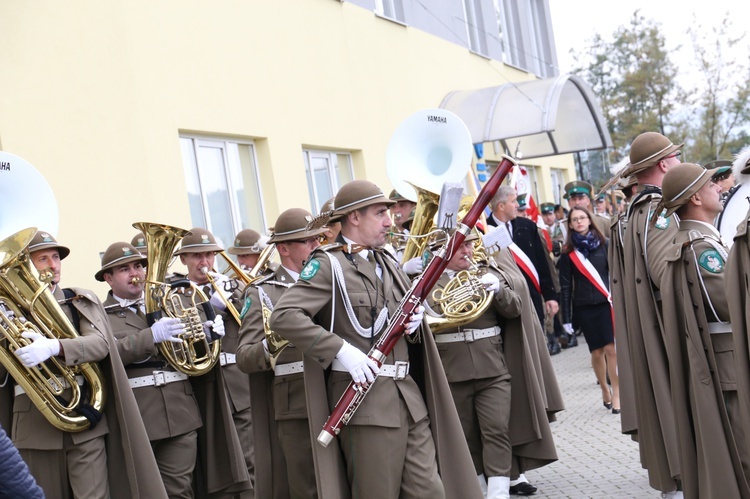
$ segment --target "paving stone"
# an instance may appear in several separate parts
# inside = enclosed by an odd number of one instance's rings
[[[620,432],[620,415],[614,415],[602,405],[601,392],[590,364],[590,355],[584,339],[580,335],[578,347],[567,349],[551,358],[565,402],[566,410],[557,415],[557,420],[551,426],[558,452],[559,460],[551,465],[526,473],[526,477],[539,489],[534,498],[594,498],[659,498],[661,493],[649,487],[647,473],[640,465],[638,446],[630,437]]]

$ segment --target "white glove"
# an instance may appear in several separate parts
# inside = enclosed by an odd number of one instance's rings
[[[413,334],[416,330],[421,324],[424,316],[425,307],[421,305],[415,308],[406,326],[406,331],[409,335]]]
[[[488,272],[481,276],[480,280],[484,288],[494,293],[498,292],[500,288],[500,282],[497,276],[493,274]]]
[[[166,341],[180,343],[182,340],[176,336],[185,333],[185,327],[181,320],[177,318],[167,317],[163,317],[151,326],[152,335],[154,344]]]
[[[375,378],[373,374],[379,374],[379,368],[376,362],[358,349],[345,341],[338,353],[336,357],[350,374],[355,383],[362,383],[373,382]]]
[[[225,328],[222,316],[217,314],[213,321],[206,321],[204,324],[205,327],[210,327],[215,335],[219,336],[219,338],[223,338],[225,334]]]
[[[17,349],[14,353],[26,367],[33,367],[45,361],[54,356],[58,356],[60,349],[60,344],[58,340],[45,337],[38,333],[28,331],[21,334],[23,338],[31,339],[33,342],[27,346]]]
[[[574,334],[574,330],[572,324],[568,323],[567,324],[563,324],[563,328],[566,333],[570,334]]]
[[[409,275],[413,275],[421,273],[423,269],[423,262],[421,257],[415,257],[405,262],[403,266],[403,270]]]

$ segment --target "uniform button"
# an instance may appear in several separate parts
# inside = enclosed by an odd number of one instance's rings
[[[324,362],[324,358],[319,358],[317,359],[319,363],[323,363]]]
[[[641,278],[637,277],[639,278],[636,278],[636,283],[640,284],[642,282]]]

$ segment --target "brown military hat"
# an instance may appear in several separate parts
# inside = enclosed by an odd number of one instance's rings
[[[667,210],[665,217],[669,216],[682,206],[688,202],[691,196],[701,189],[704,185],[710,181],[712,176],[710,171],[697,164],[687,163],[682,163],[669,169],[662,181],[662,193],[663,197],[661,203]]]
[[[626,178],[622,178],[617,182],[617,186],[618,192],[624,190],[637,184],[637,179],[634,175]]]
[[[292,208],[281,213],[277,219],[273,229],[273,234],[269,240],[269,243],[274,243],[304,240],[321,234],[326,231],[326,227],[314,223],[316,219],[307,211],[300,208]]]
[[[398,202],[399,201],[406,201],[407,199],[394,189],[390,192],[390,193],[388,197],[390,200]]]
[[[134,246],[136,250],[137,250],[144,255],[147,256],[147,247],[146,236],[141,232],[137,233],[132,239],[130,244]]]
[[[58,250],[59,256],[61,260],[67,257],[70,253],[70,249],[64,246],[58,244],[55,238],[47,232],[39,230],[31,241],[28,246],[29,253],[45,249],[50,249],[54,248]]]
[[[234,240],[234,244],[227,249],[227,252],[234,255],[241,255],[260,254],[263,248],[263,247],[260,243],[261,234],[251,229],[244,229],[237,234]]]
[[[332,212],[334,211],[334,207],[335,197],[332,197],[323,204],[320,210],[321,213],[326,212]]]
[[[109,269],[132,262],[141,262],[143,266],[147,266],[147,258],[132,245],[126,242],[115,242],[109,246],[102,257],[102,267],[95,275],[96,281],[104,282],[104,273]]]
[[[685,144],[674,145],[668,138],[661,134],[656,132],[646,132],[641,134],[632,142],[629,155],[630,159],[630,164],[626,167],[621,176],[628,177],[657,164],[658,162],[682,148]]]
[[[190,253],[215,252],[219,252],[224,250],[217,243],[215,237],[207,229],[197,227],[190,229],[190,234],[182,238],[181,247],[173,254],[180,255]]]
[[[564,188],[565,192],[563,198],[568,199],[572,196],[584,194],[591,198],[592,198],[593,194],[593,187],[590,183],[579,180],[575,180],[567,183]]]
[[[435,238],[430,241],[429,245],[432,250],[434,250],[447,243],[450,237],[452,237],[455,232],[455,229],[452,229],[448,235],[444,232],[440,232],[433,237]],[[480,236],[477,230],[473,230],[468,233],[463,242],[465,243],[475,241],[480,239]]]
[[[389,207],[397,203],[385,197],[383,193],[377,185],[367,180],[355,180],[349,182],[342,187],[337,194],[334,201],[335,209],[333,216],[338,220],[343,216],[353,211],[375,204],[385,204]]]

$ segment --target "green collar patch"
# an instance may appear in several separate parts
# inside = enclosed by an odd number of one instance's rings
[[[246,314],[249,310],[251,306],[252,302],[251,296],[247,296],[247,297],[244,302],[244,303],[240,316],[241,319],[245,317]]]
[[[724,260],[717,250],[713,249],[708,249],[703,251],[698,258],[698,262],[701,267],[710,272],[716,274],[722,273],[724,269]]]
[[[320,267],[320,263],[315,257],[308,262],[302,270],[300,274],[300,278],[304,280],[309,280],[313,278],[317,273]]]

